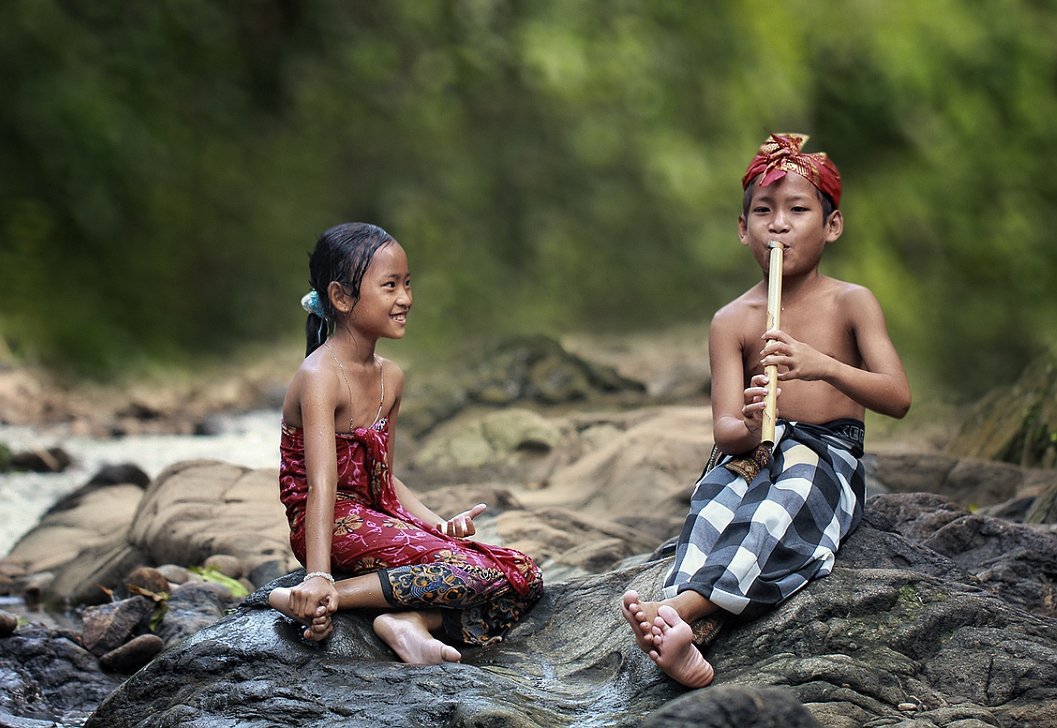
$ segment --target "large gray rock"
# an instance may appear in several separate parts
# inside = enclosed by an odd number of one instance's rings
[[[1025,525],[994,517],[969,513],[939,495],[918,493],[895,498],[878,498],[871,501],[868,520],[878,527],[899,533],[947,557],[1009,603],[1047,617],[1057,616],[1057,527],[1050,525]]]
[[[277,474],[274,469],[252,469],[216,461],[197,460],[180,462],[164,470],[144,491],[139,484],[88,485],[49,513],[16,544],[3,563],[18,566],[26,575],[48,571],[54,575],[41,599],[52,603],[97,604],[109,599],[101,588],[122,589],[127,574],[138,566],[172,564],[197,567],[218,553],[238,558],[246,574],[266,564],[279,564],[282,574],[297,566],[289,545],[289,528],[278,495]]]
[[[196,565],[217,553],[229,554],[241,559],[247,572],[268,560],[279,559],[295,566],[289,543],[289,528],[278,495],[278,473],[272,469],[251,469],[222,462],[201,460],[182,462],[168,468],[152,482],[140,503],[127,536],[129,544],[148,555],[150,563]]]
[[[569,437],[558,424],[533,411],[516,407],[487,411],[478,416],[456,418],[439,426],[414,454],[409,463],[408,473],[413,481],[420,472],[426,479],[439,471],[451,482],[452,477],[472,478],[474,471],[480,471],[490,479],[503,474],[525,481],[541,480],[547,477],[553,468],[556,457],[554,453]]]
[[[91,552],[104,551],[114,545],[116,539],[122,540],[135,514],[144,493],[143,488],[136,483],[109,485],[104,488],[82,488],[52,508],[33,529],[20,538],[5,559],[21,564],[30,572],[58,570]]]
[[[932,453],[908,453],[873,454],[866,457],[867,473],[872,491],[908,493],[927,492],[944,496],[967,508],[975,509],[994,506],[1020,498],[1034,499],[1047,490],[1057,487],[1057,470],[1016,466],[1011,464],[971,457],[957,457]]]
[[[730,623],[708,650],[717,672],[715,687],[691,693],[667,680],[635,646],[616,605],[626,588],[656,595],[669,562],[661,561],[547,585],[542,601],[501,645],[465,650],[461,665],[404,667],[373,634],[368,617],[347,613],[337,616],[335,637],[321,647],[300,641],[297,628],[265,606],[265,588],[254,594],[235,613],[163,654],[107,698],[87,726],[163,726],[181,722],[198,726],[333,725],[553,726],[558,725],[760,725],[761,700],[771,700],[790,725],[848,727],[868,725],[947,726],[1057,724],[1057,623],[1009,602],[951,559],[891,529],[899,523],[890,513],[937,507],[897,495],[872,498],[869,510],[880,512],[846,542],[832,575],[809,586],[775,611],[750,623]],[[1042,531],[1035,546],[1057,555],[1057,536]],[[1026,554],[1010,551],[1007,566],[1023,560]],[[999,546],[1008,533],[983,534]]]
[[[602,402],[632,401],[640,405],[644,399],[645,386],[619,374],[614,368],[594,363],[566,351],[559,342],[544,336],[528,336],[502,341],[489,351],[466,351],[461,366],[427,369],[420,375],[412,371],[407,387],[410,395],[401,409],[401,425],[415,437],[423,436],[438,424],[449,420],[468,406],[505,407],[516,404],[555,405],[588,401]]]

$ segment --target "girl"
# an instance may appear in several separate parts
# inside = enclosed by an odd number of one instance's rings
[[[386,232],[373,224],[349,223],[330,228],[320,237],[310,260],[311,291],[302,302],[308,312],[306,358],[293,378],[284,401],[281,437],[280,494],[290,525],[292,550],[307,572],[299,586],[273,589],[268,600],[275,609],[305,624],[304,637],[320,641],[332,634],[331,616],[337,609],[368,608],[386,610],[372,622],[375,632],[405,663],[436,664],[461,660],[458,650],[432,636],[436,631],[457,642],[480,645],[499,641],[538,599],[542,590],[542,573],[528,556],[510,549],[481,544],[464,538],[475,533],[474,519],[486,508],[482,503],[446,521],[429,509],[390,471],[396,422],[405,381],[399,367],[374,353],[378,338],[402,339],[412,298],[408,260],[402,247]],[[332,570],[348,577],[335,580]]]

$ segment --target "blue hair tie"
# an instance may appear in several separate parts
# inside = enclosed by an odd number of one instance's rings
[[[313,314],[322,319],[326,319],[320,298],[317,292],[313,290],[301,298],[301,305],[306,312]]]

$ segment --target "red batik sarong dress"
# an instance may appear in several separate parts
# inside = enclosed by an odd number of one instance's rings
[[[529,556],[512,549],[482,544],[468,539],[450,537],[411,514],[399,503],[388,466],[388,422],[383,418],[370,427],[358,427],[351,433],[336,433],[337,469],[338,474],[332,543],[332,571],[345,577],[377,572],[385,599],[396,609],[441,609],[445,632],[450,638],[470,644],[487,644],[503,636],[536,603],[542,591],[542,573]],[[304,520],[308,491],[302,430],[283,423],[281,432],[280,495],[291,528],[290,542],[295,555],[302,564],[306,561]]]

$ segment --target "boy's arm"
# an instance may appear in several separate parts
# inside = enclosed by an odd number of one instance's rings
[[[818,380],[827,382],[851,399],[870,410],[900,419],[909,411],[911,400],[910,387],[900,358],[889,336],[880,304],[869,290],[860,286],[853,286],[842,298],[841,309],[849,313],[851,331],[861,358],[862,366],[856,367],[820,353],[808,345],[793,339],[783,332],[768,332],[767,336],[774,335],[775,341],[767,344],[764,354],[777,349],[788,351],[788,355],[767,355],[761,361],[761,365],[775,364],[779,366],[778,380]]]
[[[712,380],[711,389],[714,440],[717,447],[725,454],[740,454],[755,448],[760,442],[761,421],[758,410],[750,414],[745,413],[746,395],[742,333],[743,325],[733,308],[729,305],[716,313],[712,320],[709,336],[709,355]]]

